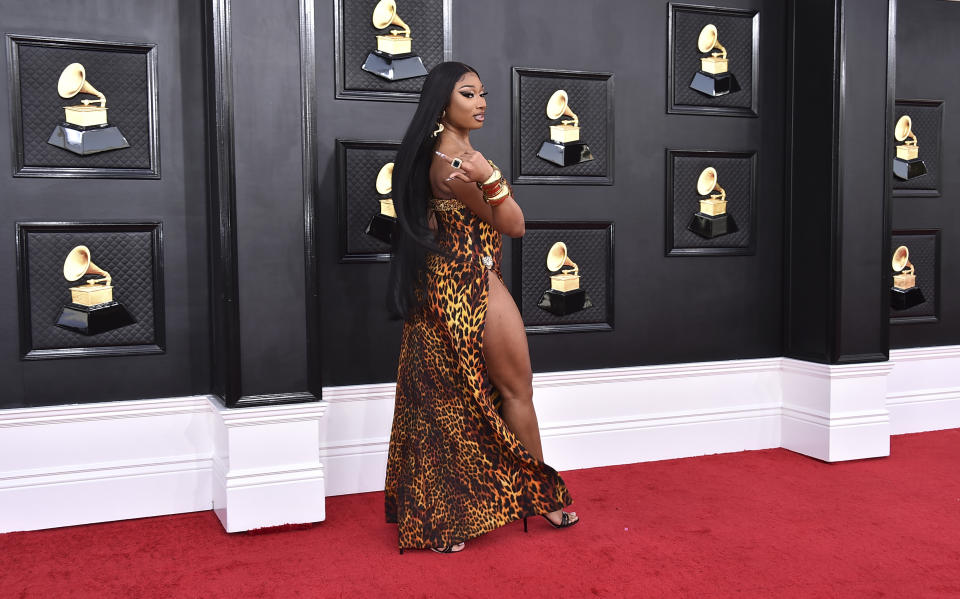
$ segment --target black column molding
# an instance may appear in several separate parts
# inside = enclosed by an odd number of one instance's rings
[[[229,406],[233,406],[240,397],[240,354],[236,220],[235,162],[234,157],[233,96],[230,26],[230,0],[211,0],[205,4],[205,44],[206,48],[205,71],[207,114],[209,230],[209,270],[211,309],[211,391]]]
[[[876,292],[868,292],[872,306],[844,296],[851,291],[851,282],[841,279],[857,273],[848,252],[861,240],[844,238],[856,231],[844,220],[863,208],[863,194],[845,195],[845,178],[857,169],[860,177],[863,169],[844,148],[849,142],[861,142],[857,135],[864,133],[847,122],[851,114],[860,109],[848,95],[850,68],[861,69],[864,64],[848,64],[848,35],[853,24],[847,21],[847,10],[863,10],[862,0],[790,0],[789,8],[787,67],[786,204],[784,230],[784,356],[821,363],[855,363],[888,360],[889,337],[887,269],[877,268]],[[868,177],[883,177],[880,222],[868,243],[877,242],[879,265],[889,262],[890,234],[890,157],[895,77],[895,24],[896,0],[887,0],[884,146],[883,156],[870,171]],[[878,312],[879,340],[870,339],[865,327],[853,325],[858,308]]]
[[[211,307],[211,391],[229,408],[296,403],[317,401],[321,399],[318,270],[314,224],[314,204],[318,188],[316,164],[316,121],[315,26],[313,0],[299,0],[299,46],[300,54],[304,237],[307,347],[308,353],[308,390],[273,394],[244,395],[241,386],[241,345],[238,277],[236,188],[231,37],[231,0],[211,0],[205,4],[205,69],[208,141],[208,176]]]
[[[299,34],[301,85],[301,99],[303,195],[306,308],[308,383],[308,389],[312,400],[320,399],[322,395],[321,368],[321,338],[320,317],[321,305],[319,285],[320,280],[317,231],[315,227],[315,203],[319,195],[319,175],[317,165],[318,148],[317,141],[317,97],[315,19],[314,10],[315,0],[299,0],[300,11]]]

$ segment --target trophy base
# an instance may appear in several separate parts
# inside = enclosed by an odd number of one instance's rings
[[[925,297],[919,287],[912,287],[906,290],[893,287],[890,290],[891,309],[900,310],[905,310],[925,302]]]
[[[594,160],[594,157],[586,143],[581,142],[563,143],[550,140],[544,141],[537,155],[538,157],[561,167],[568,166]]]
[[[423,76],[428,74],[419,56],[411,53],[399,55],[394,55],[376,50],[368,54],[362,69],[384,79],[394,81]]]
[[[366,234],[387,244],[392,245],[394,230],[397,222],[396,218],[380,213],[376,213],[370,220],[365,230]]]
[[[116,126],[104,125],[85,127],[64,122],[56,127],[48,140],[49,144],[72,152],[79,155],[87,155],[101,152],[129,147],[129,143]]]
[[[699,70],[695,75],[690,85],[691,88],[699,92],[708,96],[715,97],[725,95],[729,93],[740,91],[740,87],[734,75],[731,73],[710,74]]]
[[[136,321],[123,305],[118,302],[114,301],[93,306],[84,306],[76,304],[69,304],[63,308],[60,315],[55,324],[60,327],[85,335],[94,335],[112,330],[135,323]]]
[[[586,295],[585,290],[579,289],[564,292],[552,289],[545,291],[538,303],[538,307],[551,313],[557,316],[563,316],[580,311],[587,308],[592,307],[592,302]]]
[[[926,174],[927,170],[922,159],[918,158],[910,160],[906,160],[899,158],[895,158],[893,165],[894,175],[902,180],[908,180]]]
[[[707,215],[702,213],[695,213],[692,218],[688,226],[689,230],[704,238],[709,239],[735,232],[739,229],[730,213],[714,216]]]

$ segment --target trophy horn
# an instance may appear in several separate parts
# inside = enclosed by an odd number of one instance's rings
[[[382,166],[376,178],[376,188],[377,192],[383,195],[390,194],[392,190],[392,179],[394,167],[394,162],[389,162]]]
[[[563,121],[563,124],[569,124],[572,122],[574,126],[579,126],[579,120],[576,114],[572,112],[569,106],[569,100],[567,92],[561,89],[557,89],[551,96],[548,101],[546,108],[546,114],[552,121],[566,115],[572,117],[573,121]]]
[[[91,285],[98,282],[104,282],[108,287],[111,283],[112,277],[105,271],[98,267],[92,262],[90,250],[87,246],[81,245],[73,248],[69,253],[64,262],[63,269],[63,276],[69,281],[76,281],[88,274],[103,275],[104,278],[86,281]]]
[[[725,200],[725,190],[717,184],[718,174],[714,167],[706,167],[701,173],[697,182],[697,190],[700,196],[711,194],[714,191],[719,191],[721,200]]]
[[[903,115],[897,122],[895,128],[895,137],[897,141],[904,142],[908,145],[917,145],[917,137],[912,131],[912,118],[908,115]]]
[[[82,100],[83,105],[87,105],[93,102],[99,101],[101,107],[105,107],[106,100],[105,95],[96,89],[90,82],[86,80],[85,69],[81,63],[72,63],[63,69],[58,80],[58,92],[61,97],[66,98],[71,98],[75,96],[79,93],[83,93],[98,96],[99,100]]]
[[[405,37],[410,37],[411,33],[411,28],[397,15],[397,6],[395,0],[380,0],[374,9],[372,17],[373,26],[377,29],[383,29],[391,25],[395,25],[403,28],[403,31],[397,30],[391,30],[391,35],[397,35],[402,33]]]
[[[698,38],[698,48],[701,53],[708,53],[717,48],[720,52],[712,54],[716,57],[727,59],[727,53],[724,47],[718,42],[718,31],[716,26],[712,24],[707,24],[701,31]]]
[[[556,242],[549,250],[546,261],[548,270],[552,272],[558,271],[567,266],[572,266],[572,275],[578,275],[579,270],[577,264],[572,261],[569,257],[567,247],[564,242]],[[571,271],[564,271],[564,274],[571,274]]]
[[[909,251],[906,245],[900,245],[895,251],[891,263],[893,270],[897,272],[902,272],[905,274],[915,274],[915,268],[909,260]]]

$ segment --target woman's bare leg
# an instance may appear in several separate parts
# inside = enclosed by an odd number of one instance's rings
[[[489,288],[487,314],[483,338],[483,352],[489,376],[501,394],[503,420],[528,451],[540,461],[544,461],[538,423],[533,403],[532,372],[526,336],[521,316],[511,295],[493,271],[488,271]],[[561,510],[548,514],[552,521],[559,524],[561,519]],[[571,521],[576,519],[575,512],[571,512]]]

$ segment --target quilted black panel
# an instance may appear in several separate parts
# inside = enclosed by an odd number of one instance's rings
[[[519,84],[519,114],[513,117],[519,119],[520,172],[514,176],[607,176],[609,159],[607,154],[608,126],[608,80],[521,74]],[[569,117],[551,121],[546,114],[547,101],[557,89],[567,90],[571,110],[579,117],[581,130],[580,140],[588,145],[595,160],[564,167],[560,167],[537,156],[542,143],[549,138],[549,126]]]
[[[936,284],[939,267],[935,234],[899,234],[893,233],[891,244],[891,252],[901,245],[906,245],[909,250],[909,260],[914,265],[916,276],[916,283],[924,295],[925,302],[905,310],[899,310],[889,309],[890,318],[932,317],[938,314],[936,303]],[[895,272],[888,266],[891,287],[893,284],[893,276]]]
[[[673,86],[674,105],[735,107],[751,109],[754,83],[752,79],[753,61],[753,17],[749,15],[734,15],[702,9],[675,8],[673,24],[674,61]],[[700,71],[700,58],[706,55],[700,53],[697,44],[700,32],[706,24],[714,24],[718,30],[718,41],[728,51],[729,71],[735,76],[741,87],[739,91],[716,97],[707,96],[689,87],[696,72]]]
[[[894,190],[928,190],[939,191],[941,160],[940,156],[942,131],[943,103],[936,105],[913,104],[909,102],[896,101],[894,124],[905,114],[909,114],[912,121],[913,132],[917,136],[919,149],[919,157],[923,160],[927,170],[927,174],[904,181],[896,177],[892,178]],[[897,143],[894,139],[893,155],[894,157]]]
[[[344,172],[340,174],[345,184],[345,196],[340,199],[345,221],[345,229],[342,233],[347,256],[383,254],[390,252],[390,246],[365,233],[365,229],[373,216],[379,212],[380,208],[379,200],[391,197],[378,194],[375,185],[377,175],[384,164],[395,161],[396,151],[373,147],[346,147],[345,151]]]
[[[520,307],[524,324],[529,326],[607,323],[611,320],[608,311],[608,293],[607,282],[611,267],[610,242],[611,234],[610,225],[590,229],[566,228],[559,222],[552,228],[544,228],[528,223],[525,235],[519,242],[522,246],[522,266],[519,280],[513,283],[520,288]],[[546,257],[551,246],[558,241],[562,241],[567,245],[569,258],[578,265],[581,278],[580,287],[585,290],[593,305],[578,312],[562,316],[557,316],[538,307],[538,303],[544,292],[550,288],[550,272],[546,265]]]
[[[337,66],[342,69],[345,90],[370,91],[406,92],[420,93],[425,77],[418,77],[396,81],[390,81],[365,71],[361,68],[370,52],[377,48],[377,35],[386,34],[389,30],[377,30],[372,23],[372,13],[379,0],[339,0],[343,22],[341,37],[343,64]],[[443,61],[444,34],[443,25],[443,0],[397,0],[397,15],[411,28],[412,52],[420,56],[427,70]]]
[[[150,231],[98,232],[54,232],[32,231],[27,234],[31,315],[32,349],[44,349],[156,344],[154,327],[153,235]],[[87,336],[54,326],[62,307],[71,303],[70,288],[82,283],[67,281],[63,276],[63,263],[69,252],[77,245],[85,245],[90,249],[92,262],[111,274],[114,290],[114,299],[124,305],[137,322],[121,328],[91,336]]]
[[[749,248],[752,232],[752,212],[751,184],[754,176],[752,159],[747,157],[693,156],[673,156],[673,179],[667,183],[673,189],[673,248]],[[699,201],[705,197],[698,194],[696,184],[701,172],[708,166],[714,167],[718,174],[717,182],[726,191],[727,213],[732,216],[738,228],[736,232],[709,239],[701,237],[687,228],[693,215],[699,211]]]
[[[19,66],[24,158],[24,166],[111,168],[145,169],[150,167],[149,123],[146,54],[138,51],[109,51],[89,49],[79,45],[74,48],[54,47],[22,42],[19,46]],[[63,68],[75,61],[85,66],[87,80],[107,97],[108,122],[118,127],[131,147],[82,156],[46,143],[54,128],[64,120],[63,107],[78,104],[81,99],[91,99],[96,97],[80,93],[72,99],[61,98],[57,91],[57,83]]]

